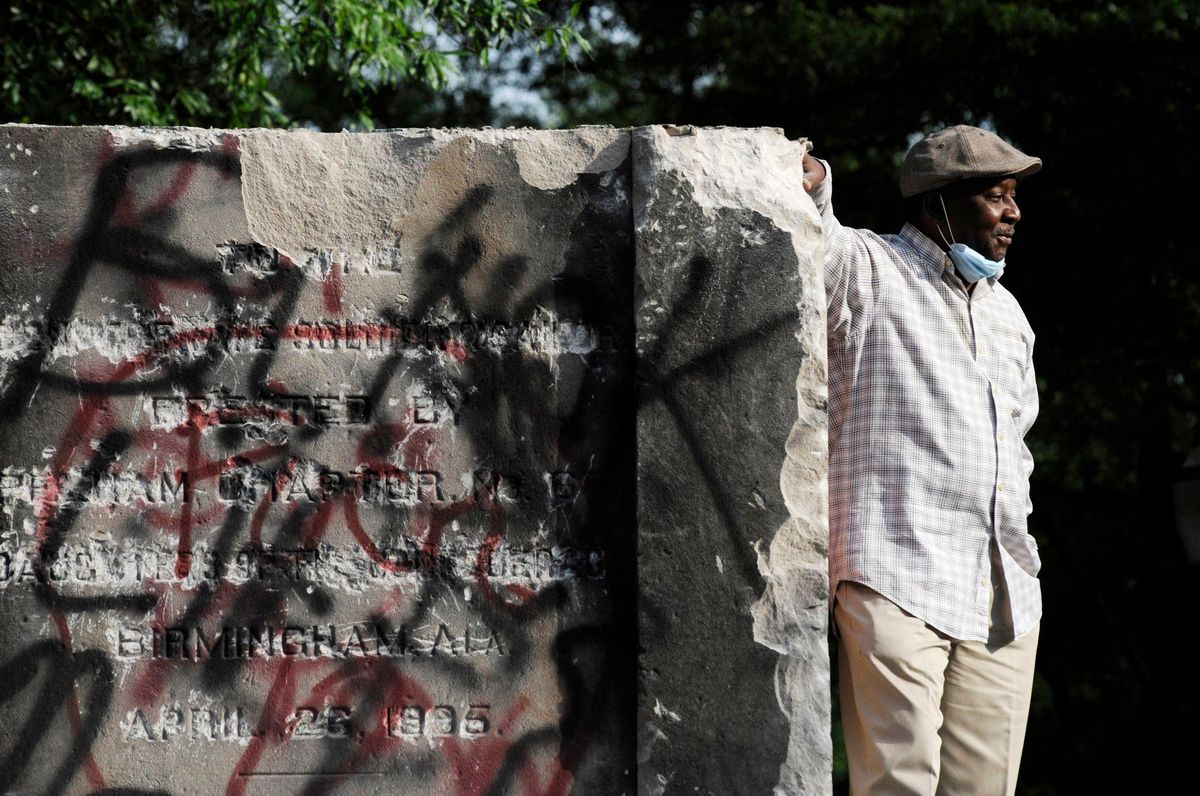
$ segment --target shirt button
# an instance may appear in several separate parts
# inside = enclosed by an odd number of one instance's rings
[[[1001,433],[998,437],[999,441],[1005,441],[1006,439],[1006,435]]]
[[[1002,483],[997,485],[997,488],[999,492],[1003,492],[1004,490],[1004,486]]]

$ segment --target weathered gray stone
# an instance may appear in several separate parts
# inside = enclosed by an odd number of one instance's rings
[[[825,645],[826,558],[824,306],[820,269],[823,248],[818,213],[799,187],[807,142],[791,142],[768,130],[655,128],[634,131],[635,219],[637,262],[639,607],[641,616],[639,783],[642,793],[769,793],[827,793],[830,789],[829,684]]]
[[[387,131],[370,134],[9,126],[0,127],[0,667],[0,792],[76,794],[109,788],[159,793],[631,793],[668,779],[667,792],[765,792],[780,780],[817,793],[829,776],[823,602],[812,603],[823,562],[822,364],[813,258],[820,245],[811,204],[795,191],[799,146],[770,131],[697,131],[685,140],[660,128],[557,131]],[[782,693],[792,722],[775,700],[775,654],[790,662]],[[640,714],[637,666],[639,598],[644,622]],[[653,714],[658,743],[638,746]],[[717,769],[749,771],[736,782]]]

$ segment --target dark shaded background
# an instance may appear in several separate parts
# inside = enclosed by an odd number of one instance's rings
[[[901,3],[604,1],[542,4],[552,18],[565,21],[573,4],[594,52],[571,66],[518,40],[499,49],[489,68],[465,63],[461,79],[439,90],[408,84],[344,91],[337,62],[316,65],[301,78],[280,67],[270,77],[277,113],[311,127],[524,124],[542,125],[679,123],[782,127],[789,136],[808,136],[837,172],[835,205],[842,222],[888,232],[900,227],[897,167],[912,136],[960,121],[990,126],[1046,164],[1020,191],[1024,219],[1003,280],[1024,306],[1035,331],[1042,413],[1028,441],[1035,455],[1033,532],[1042,548],[1045,615],[1021,793],[1192,793],[1200,706],[1195,639],[1200,631],[1200,571],[1185,555],[1171,496],[1186,455],[1199,446],[1197,387],[1200,383],[1200,270],[1192,242],[1197,172],[1195,137],[1200,121],[1200,2],[976,2],[972,0]],[[0,96],[0,120],[117,123],[134,118],[110,103],[82,109],[60,78],[20,97]],[[184,123],[230,124],[219,101],[193,116],[171,96],[163,99]],[[147,51],[116,53],[117,72],[166,68]],[[10,26],[0,40],[8,52],[17,28]],[[21,64],[5,60],[8,75]]]
[[[924,2],[907,4],[823,3],[616,3],[638,43],[600,47],[590,64],[544,82],[571,121],[648,122],[781,126],[791,136],[808,136],[836,171],[835,206],[842,222],[887,232],[900,228],[896,169],[912,135],[956,122],[986,123],[1046,164],[1020,191],[1024,219],[1003,280],[1021,302],[1035,331],[1042,412],[1028,440],[1035,457],[1031,530],[1042,548],[1045,613],[1035,693],[1021,778],[1023,793],[1195,793],[1200,697],[1195,643],[1200,627],[1200,578],[1181,544],[1170,493],[1187,453],[1199,444],[1197,390],[1200,380],[1200,283],[1189,195],[1197,176],[1195,136],[1200,129],[1200,3]]]

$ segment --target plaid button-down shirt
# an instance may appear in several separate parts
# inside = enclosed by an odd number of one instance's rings
[[[1023,441],[1039,410],[1032,358],[1034,334],[1016,300],[994,277],[978,282],[970,296],[946,254],[917,228],[906,224],[897,236],[842,227],[832,213],[830,176],[812,193],[825,225],[830,427],[830,585],[833,594],[842,579],[863,583],[953,639],[1001,642],[1023,635],[1041,619],[1038,546],[1026,530],[1032,457]]]

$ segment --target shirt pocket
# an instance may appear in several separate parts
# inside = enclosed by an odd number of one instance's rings
[[[1020,403],[1023,383],[1030,365],[1029,342],[1023,334],[1015,329],[996,329],[994,336],[995,346],[992,352],[992,359],[995,364],[992,376],[995,382],[994,386],[1003,397],[1007,409],[1017,414]]]

